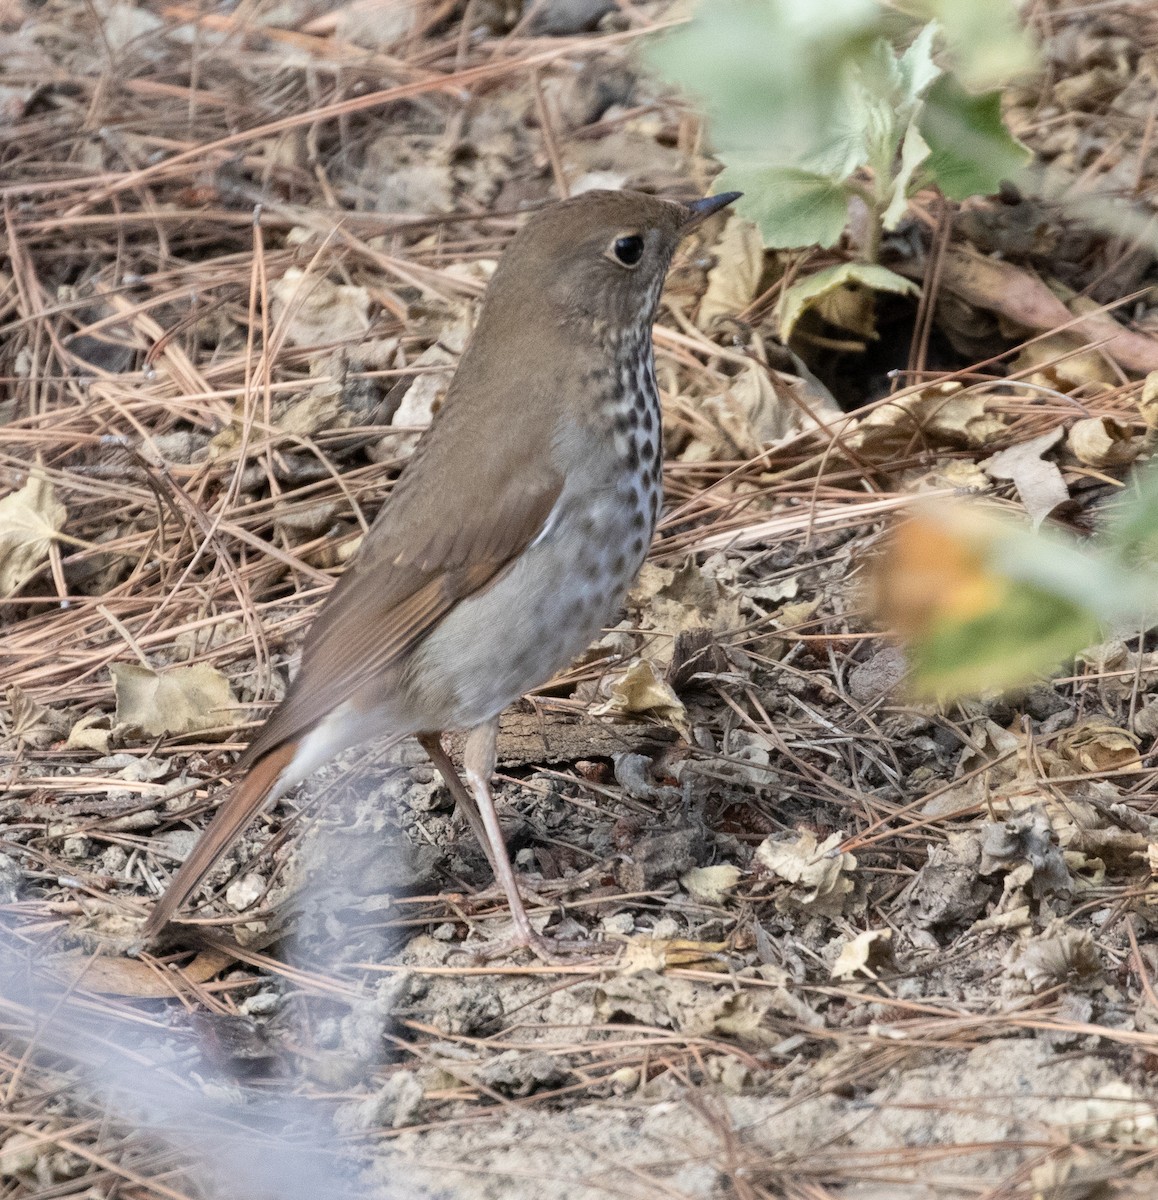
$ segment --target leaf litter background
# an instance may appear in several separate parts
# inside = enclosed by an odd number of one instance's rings
[[[795,360],[779,348],[781,289],[838,261],[832,254],[765,255],[740,217],[710,224],[672,272],[656,341],[667,423],[668,515],[625,617],[572,671],[505,719],[499,785],[508,833],[545,923],[606,938],[615,956],[553,970],[515,958],[478,966],[469,945],[502,935],[502,897],[420,753],[353,753],[257,825],[210,881],[201,949],[158,959],[124,956],[140,914],[194,839],[254,715],[281,695],[301,633],[439,401],[489,274],[523,206],[596,184],[703,194],[716,171],[697,114],[637,67],[639,38],[679,15],[664,4],[378,4],[206,7],[7,0],[0,8],[0,131],[7,252],[0,264],[0,560],[5,672],[0,901],[37,989],[68,983],[75,1039],[56,1037],[32,994],[5,993],[0,1195],[194,1197],[210,1186],[189,1157],[201,1102],[260,1112],[260,1097],[294,1093],[299,1127],[327,1130],[380,1194],[772,1197],[1151,1196],[1157,1179],[1154,743],[1158,730],[1158,650],[1128,629],[1022,693],[939,708],[905,702],[903,657],[867,621],[862,578],[886,521],[924,495],[981,495],[1012,512],[1094,530],[1158,421],[1154,254],[1084,220],[1108,194],[1153,219],[1158,23],[1146,4],[1032,4],[1047,70],[1009,103],[1013,129],[1035,149],[1050,204],[1008,196],[953,211],[921,195],[885,257],[924,288],[921,300],[839,291],[788,317]],[[126,1061],[153,1045],[177,1117],[149,1120],[103,1085],[88,1043]]]

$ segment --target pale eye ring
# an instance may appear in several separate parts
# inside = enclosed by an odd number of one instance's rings
[[[622,265],[631,268],[638,265],[643,255],[644,249],[644,241],[641,236],[634,234],[620,236],[615,240],[611,248],[615,260]]]

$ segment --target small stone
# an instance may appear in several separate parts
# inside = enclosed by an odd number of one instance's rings
[[[252,906],[265,891],[266,883],[263,877],[254,873],[249,873],[234,881],[228,888],[225,895],[226,903],[236,911],[243,911]]]
[[[41,1155],[48,1151],[50,1144],[28,1134],[17,1132],[7,1137],[0,1147],[0,1177],[8,1178],[33,1171]]]
[[[241,1003],[240,1010],[243,1014],[250,1016],[264,1016],[273,1013],[281,1005],[281,996],[276,992],[267,990],[258,992]]]

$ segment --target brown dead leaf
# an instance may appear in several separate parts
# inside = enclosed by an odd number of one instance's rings
[[[1069,493],[1059,468],[1055,463],[1044,460],[1041,456],[1060,441],[1065,431],[1060,426],[1038,437],[1011,447],[994,455],[979,465],[993,478],[1012,481],[1036,529],[1060,504],[1069,500]]]
[[[1070,429],[1067,438],[1068,448],[1080,462],[1098,468],[1123,465],[1133,461],[1143,449],[1143,440],[1133,436],[1130,428],[1109,417],[1079,419]]]
[[[941,284],[970,303],[998,313],[1022,327],[1037,331],[1054,330],[1073,322],[1073,314],[1044,282],[1010,262],[988,257],[961,247],[950,247],[943,258]],[[1085,316],[1075,328],[1087,341],[1101,343],[1098,348],[1128,370],[1144,374],[1158,369],[1158,341],[1146,335],[1125,329],[1110,315],[1104,312]]]
[[[275,326],[284,330],[285,342],[292,346],[307,346],[361,339],[370,328],[371,297],[367,289],[333,282],[321,276],[308,276],[301,268],[291,267],[271,286],[272,316]]]
[[[763,240],[757,225],[733,213],[729,218],[722,235],[713,250],[717,263],[708,273],[707,288],[698,310],[697,323],[701,329],[708,329],[716,318],[735,314],[746,308],[755,296],[763,269],[764,257]]]
[[[207,983],[233,961],[232,956],[216,950],[207,950],[198,954],[192,962],[178,973],[170,973],[152,966],[137,958],[103,956],[94,958],[88,953],[68,953],[48,957],[43,963],[52,976],[67,986],[94,993],[146,999],[167,999],[182,995],[182,979],[195,984]]]
[[[116,722],[141,730],[149,736],[182,734],[240,723],[243,717],[227,677],[205,662],[171,669],[162,674],[141,665],[129,663],[114,663],[111,667],[116,697]]]
[[[1100,974],[1101,965],[1092,935],[1089,931],[1063,927],[1050,930],[1028,942],[1018,966],[1032,989],[1037,992],[1065,983],[1089,983]]]
[[[107,714],[99,713],[91,713],[78,720],[68,734],[66,748],[94,750],[102,754],[108,754],[111,731]]]
[[[722,904],[727,895],[737,884],[741,875],[740,869],[733,864],[719,864],[706,867],[696,867],[684,873],[680,878],[680,883],[696,901],[706,904]]]
[[[853,882],[844,875],[857,867],[856,858],[849,852],[836,852],[845,835],[837,831],[818,844],[815,833],[807,829],[785,836],[772,835],[762,842],[756,852],[756,861],[773,875],[798,888],[803,894],[794,897],[795,903],[806,907],[818,901],[837,901],[853,889]]]
[[[608,698],[592,712],[597,716],[623,716],[645,713],[669,722],[682,730],[687,729],[687,715],[685,707],[673,690],[660,676],[651,662],[645,659],[636,659],[625,671],[606,677],[600,689]]]
[[[33,471],[22,488],[0,500],[0,597],[10,597],[32,576],[47,557],[54,537],[62,528],[67,516],[67,509],[56,498],[53,486],[39,471]]]
[[[1089,339],[1084,335],[1067,330],[1035,340],[1025,346],[1014,360],[1013,369],[1020,377],[1023,373],[1031,383],[1067,393],[1081,390],[1084,395],[1096,395],[1117,385],[1118,379],[1116,372],[1103,354],[1096,350],[1083,350]]]
[[[1057,742],[1056,751],[1068,760],[1076,772],[1087,773],[1140,771],[1142,766],[1137,737],[1101,718],[1091,718],[1063,732]]]
[[[962,446],[974,448],[986,446],[1004,434],[1006,424],[988,409],[995,398],[974,389],[964,391],[956,381],[927,388],[918,393],[902,396],[877,406],[861,422],[848,440],[860,453],[876,461],[885,461],[910,453],[915,444]]]
[[[838,956],[831,969],[831,978],[841,980],[850,980],[859,975],[875,978],[880,968],[890,964],[892,957],[891,947],[892,929],[865,930],[843,945]]]
[[[1142,391],[1139,400],[1139,409],[1142,417],[1149,429],[1158,428],[1158,369],[1149,373],[1143,383]]]

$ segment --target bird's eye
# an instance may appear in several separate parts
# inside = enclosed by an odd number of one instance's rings
[[[616,260],[621,264],[628,267],[633,267],[638,264],[642,257],[644,249],[644,242],[641,236],[635,235],[628,235],[617,238],[612,247],[612,251]]]

